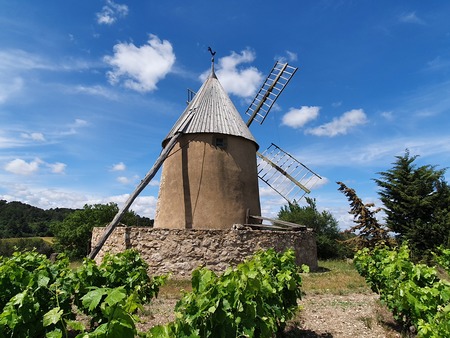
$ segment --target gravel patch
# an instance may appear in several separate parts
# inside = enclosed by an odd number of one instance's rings
[[[380,314],[380,307],[377,294],[371,293],[350,293],[344,295],[322,294],[308,294],[304,296],[300,303],[302,309],[296,317],[288,325],[285,331],[285,337],[300,337],[311,338],[315,337],[336,338],[361,338],[388,338],[401,337],[400,333],[389,327],[394,327],[395,323],[389,316],[388,312]],[[139,315],[142,321],[138,325],[138,331],[146,331],[153,326],[167,323],[174,320],[174,309],[177,299],[160,297],[152,301]]]

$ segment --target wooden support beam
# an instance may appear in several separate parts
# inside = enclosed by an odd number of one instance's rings
[[[256,216],[250,215],[249,218],[251,218],[259,220],[265,220],[270,221],[278,225],[284,226],[290,228],[297,230],[306,230],[307,228],[307,226],[281,220],[267,218],[267,217],[260,216]]]
[[[106,227],[102,236],[95,246],[92,249],[88,256],[89,258],[94,259],[108,238],[120,221],[133,202],[156,174],[164,161],[168,156],[178,139],[186,129],[195,113],[195,109],[192,109],[180,126],[178,130],[165,146],[153,166],[135,190],[130,196],[124,205],[115,216],[111,223]]]

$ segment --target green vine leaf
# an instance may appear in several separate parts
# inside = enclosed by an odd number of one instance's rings
[[[43,326],[46,327],[50,325],[55,324],[61,320],[61,316],[63,315],[63,309],[62,311],[59,307],[55,307],[43,315]]]

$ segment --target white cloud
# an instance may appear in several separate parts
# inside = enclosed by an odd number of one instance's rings
[[[171,43],[166,40],[161,41],[156,35],[150,35],[148,43],[140,47],[136,47],[133,43],[120,43],[114,46],[114,56],[104,56],[104,61],[114,68],[107,73],[110,84],[118,84],[123,78],[123,85],[128,88],[140,92],[147,92],[157,89],[157,83],[164,78],[171,70],[175,61],[175,55]]]
[[[26,139],[30,139],[34,141],[39,141],[44,142],[45,140],[44,134],[36,132],[31,132],[33,133],[21,133],[21,136]]]
[[[89,123],[85,120],[81,119],[75,119],[75,121],[73,125],[71,126],[75,128],[87,126],[88,124]]]
[[[39,170],[39,166],[43,162],[39,159],[35,159],[34,161],[27,162],[21,159],[14,159],[5,165],[4,169],[9,172],[19,175],[30,175],[38,171]]]
[[[282,124],[291,127],[295,128],[299,128],[303,126],[307,123],[315,119],[319,116],[320,107],[314,106],[302,106],[300,109],[292,108],[282,117]]]
[[[51,164],[47,164],[47,165],[51,170],[52,174],[53,173],[61,174],[64,173],[67,166],[66,164],[59,162],[58,162]]]
[[[126,170],[126,166],[123,162],[119,162],[119,163],[113,165],[112,167],[112,171],[122,171]]]
[[[125,184],[127,184],[131,182],[131,180],[130,179],[124,176],[120,176],[119,178],[118,176],[116,180],[120,183]]]
[[[100,12],[96,14],[97,18],[97,22],[98,24],[102,24],[111,25],[116,22],[118,17],[125,17],[128,13],[128,5],[118,4],[111,0],[107,0],[105,5]]]
[[[425,24],[425,22],[417,16],[415,12],[410,12],[408,13],[404,13],[399,17],[399,21],[403,23],[408,23],[421,24]]]
[[[317,136],[326,136],[333,137],[342,134],[342,135],[346,134],[352,128],[359,125],[362,125],[368,122],[367,116],[362,109],[356,109],[346,112],[342,116],[335,118],[330,122],[315,128],[306,129],[306,133],[311,134]]]
[[[218,64],[215,71],[220,82],[226,91],[239,97],[247,98],[254,95],[263,81],[263,75],[254,67],[241,68],[240,65],[252,62],[255,58],[255,53],[247,48],[239,54],[233,51],[232,50],[231,55],[223,57],[218,60]],[[200,76],[200,80],[204,81],[210,72],[209,70]]]
[[[136,182],[139,178],[137,175],[135,175],[132,177],[120,176],[116,178],[116,181],[122,184],[132,184]]]

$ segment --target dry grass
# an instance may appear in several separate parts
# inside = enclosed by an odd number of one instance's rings
[[[191,281],[190,279],[170,279],[166,281],[166,283],[160,289],[160,291],[158,296],[159,298],[172,299],[179,299],[181,298],[184,291],[188,292],[192,290]]]
[[[364,280],[355,269],[352,261],[334,260],[328,261],[319,261],[319,271],[308,273],[302,273],[302,290],[306,293],[322,294],[325,293],[332,294],[365,293],[370,291]],[[159,297],[172,299],[181,297],[181,290],[188,291],[192,290],[190,279],[169,279],[164,286],[161,287]]]
[[[305,274],[302,275],[302,282],[303,280],[302,290],[306,293],[310,293],[321,294],[325,293],[330,294],[337,294],[341,295],[351,293],[363,293],[370,292],[370,290],[366,284],[364,278],[359,275],[351,261],[337,260],[332,260],[328,261],[319,261],[319,271]]]

